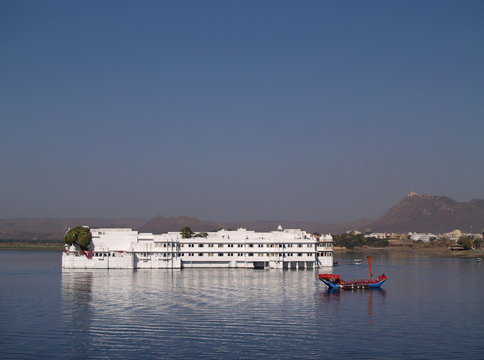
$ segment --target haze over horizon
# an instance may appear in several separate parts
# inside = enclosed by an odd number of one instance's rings
[[[234,2],[212,1],[156,2],[4,1],[0,1],[0,218],[25,217],[116,217],[191,216],[210,221],[271,220],[314,221],[332,223],[378,217],[412,191],[448,196],[460,202],[484,197],[484,17],[483,1],[319,2]]]

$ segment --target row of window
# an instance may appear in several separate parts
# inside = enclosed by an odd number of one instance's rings
[[[309,238],[305,235],[301,237],[298,237],[298,239],[307,239]],[[256,237],[259,239],[264,239],[264,236],[263,235]],[[231,236],[227,235],[226,239],[230,239],[230,237]],[[222,235],[221,238],[224,239],[225,239],[225,235]],[[250,239],[248,238],[250,237],[246,236],[246,240]]]
[[[165,247],[165,248],[167,247],[171,248],[176,247],[176,243],[160,243],[156,242],[154,243],[155,245],[153,246],[158,247]]]
[[[250,247],[255,247],[255,245],[260,248],[267,247],[265,248],[281,247],[285,247],[290,248],[297,245],[297,247],[302,248],[302,247],[313,248],[315,244],[251,244],[246,244]],[[232,248],[236,245],[239,249],[245,246],[245,244],[215,244],[211,243],[207,244],[199,243],[200,244],[194,244],[188,243],[190,244],[180,244],[180,247],[184,247],[185,245],[188,247],[195,247],[195,245],[199,247],[205,247],[205,245],[208,247],[213,247],[217,245],[217,247],[222,247],[226,246],[227,247]],[[176,243],[163,243],[155,242],[155,247],[172,247],[170,248],[176,247]],[[332,247],[332,243],[324,243],[319,245],[322,246]]]
[[[263,248],[263,247],[270,248],[276,248],[280,247],[284,248],[285,247],[290,248],[294,246],[292,245],[297,245],[298,249],[304,247],[304,244],[246,244],[251,248],[255,246],[253,245],[259,245],[256,247]],[[217,244],[217,247],[222,248],[226,246],[226,247],[233,248],[235,244]],[[197,244],[193,244],[189,243],[190,244],[180,244],[181,249],[182,248],[186,246],[192,248]],[[210,248],[215,246],[211,243],[207,244],[203,244],[201,243],[197,246],[201,248],[206,245]],[[315,244],[305,244],[307,248],[314,248]],[[245,244],[236,244],[238,248],[243,248]]]
[[[303,256],[304,253],[272,253],[256,253],[255,255],[260,257],[267,256]],[[198,253],[198,256],[202,256],[206,255],[210,256],[214,256],[217,254],[217,256],[234,256],[234,253],[224,253],[220,252],[220,253]],[[91,255],[94,257],[115,257],[117,253],[109,253],[95,252]],[[321,256],[332,256],[332,252],[319,252],[318,255]],[[143,257],[147,257],[151,255],[151,253],[143,253],[138,254]],[[172,254],[170,253],[159,253],[160,256],[166,257]],[[244,256],[244,253],[236,253],[235,257],[236,256]],[[194,256],[194,253],[186,253],[186,256]],[[248,256],[254,256],[254,253],[247,253]],[[312,256],[312,253],[307,253],[306,256]],[[179,255],[184,257],[185,253],[181,253]]]
[[[93,252],[92,255],[94,257],[107,257],[111,256],[114,257],[117,255],[114,253],[105,253],[97,252]]]
[[[141,257],[150,257],[152,255],[166,257],[174,257],[172,256],[176,253],[167,252],[161,253],[163,252],[155,253],[148,253],[144,252],[146,253],[139,253],[137,254]]]
[[[218,257],[227,256],[236,256],[240,257],[244,256],[244,253],[232,253],[180,253],[180,256],[202,256],[206,255],[211,256],[220,256]],[[267,253],[260,253],[256,254],[252,253],[247,253],[247,256],[257,256],[261,257],[276,256],[282,256],[285,254],[281,253],[275,253],[271,254]],[[286,253],[285,256],[301,256],[305,255],[307,256],[311,256],[314,254],[308,253]]]

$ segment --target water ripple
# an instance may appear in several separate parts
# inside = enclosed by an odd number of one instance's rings
[[[31,254],[7,255],[0,253],[0,345],[3,359],[49,359],[154,358],[167,359],[200,357],[210,359],[245,359],[259,357],[276,359],[341,358],[375,359],[400,358],[480,358],[484,350],[481,339],[483,335],[484,266],[461,259],[442,259],[389,257],[379,256],[376,267],[390,275],[390,279],[382,291],[330,292],[324,289],[313,271],[262,271],[231,269],[139,270],[60,271],[57,257],[36,254],[33,263]],[[361,276],[362,267],[353,266],[348,258],[336,269],[349,278]],[[449,339],[459,339],[458,347]]]

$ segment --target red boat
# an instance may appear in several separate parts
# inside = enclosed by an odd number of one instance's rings
[[[370,279],[354,280],[343,280],[340,275],[328,274],[319,274],[318,277],[322,282],[332,289],[342,289],[346,290],[365,289],[378,288],[386,281],[387,277],[385,274],[379,275],[377,278],[373,279],[372,271],[371,258],[369,255],[367,258],[368,259],[370,275]]]

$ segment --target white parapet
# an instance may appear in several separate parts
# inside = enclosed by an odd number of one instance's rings
[[[135,254],[134,253],[118,252],[105,252],[107,251],[99,252],[91,251],[87,252],[77,251],[65,251],[62,256],[62,268],[87,269],[131,269],[135,268],[135,262],[134,264]]]

